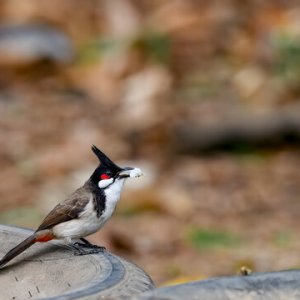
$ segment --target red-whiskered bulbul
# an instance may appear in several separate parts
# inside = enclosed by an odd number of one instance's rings
[[[9,251],[0,261],[0,268],[32,245],[37,242],[46,242],[55,239],[60,239],[71,245],[77,255],[82,255],[101,252],[106,248],[90,244],[84,237],[96,232],[105,224],[112,215],[119,200],[124,183],[127,178],[138,177],[142,175],[141,170],[137,168],[126,167],[122,168],[118,166],[113,162],[101,151],[96,146],[92,146],[92,150],[98,158],[100,163],[88,180],[68,198],[59,204],[49,213],[35,232],[21,243]],[[73,239],[80,239],[83,243],[73,243]]]

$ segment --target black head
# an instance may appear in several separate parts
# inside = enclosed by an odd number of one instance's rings
[[[137,168],[128,167],[122,168],[117,165],[95,146],[93,144],[92,150],[99,160],[100,162],[99,166],[95,170],[89,180],[89,181],[96,185],[101,189],[105,189],[113,185],[118,185],[120,188],[123,184],[125,179],[130,178],[138,177],[142,175],[141,169]]]
[[[109,169],[113,172],[113,171],[118,172],[122,170],[123,169],[118,166],[99,149],[94,145],[93,145],[91,149],[93,149],[92,150],[99,160],[100,161],[100,165],[98,166]]]
[[[99,159],[100,163],[99,165],[95,170],[91,177],[92,182],[96,184],[98,184],[99,180],[104,179],[115,178],[122,170],[123,169],[118,166],[100,150],[95,146],[93,145],[91,149],[97,157]]]

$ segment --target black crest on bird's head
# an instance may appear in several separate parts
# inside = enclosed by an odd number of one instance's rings
[[[112,177],[116,176],[122,169],[113,162],[110,158],[94,145],[91,147],[92,150],[99,160],[100,164],[99,165],[94,172],[91,177],[92,181],[96,183],[99,181],[99,177],[103,174],[108,174]]]
[[[112,160],[99,149],[94,145],[93,145],[91,149],[97,157],[99,159],[100,163],[101,166],[113,169],[117,169],[119,172],[121,169],[121,168],[115,164]]]

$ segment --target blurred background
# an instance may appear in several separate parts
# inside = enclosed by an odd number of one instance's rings
[[[50,209],[86,181],[98,163],[89,148],[94,143],[120,165],[139,166],[146,176],[128,182],[114,218],[98,233],[89,239],[138,264],[147,271],[158,285],[228,274],[236,274],[242,265],[256,271],[267,271],[294,268],[300,266],[300,66],[300,1],[266,0],[212,0],[156,1],[136,0],[21,0],[0,0],[0,223],[35,228]]]

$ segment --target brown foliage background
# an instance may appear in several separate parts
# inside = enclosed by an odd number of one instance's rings
[[[298,1],[199,1],[75,0],[54,1],[34,0],[2,0],[0,4],[0,20],[5,32],[0,31],[0,222],[24,226],[35,227],[50,209],[86,180],[97,163],[89,148],[94,143],[121,164],[141,167],[146,176],[128,183],[115,217],[100,232],[90,237],[93,242],[104,245],[111,251],[137,263],[147,271],[158,285],[212,276],[236,273],[240,267],[245,265],[256,271],[266,271],[299,267],[300,159],[298,146],[299,138],[291,127],[291,134],[283,135],[281,131],[265,143],[254,144],[231,140],[224,144],[204,144],[211,136],[211,128],[221,128],[233,120],[268,116],[289,109],[300,112],[298,102],[300,90],[300,12]],[[63,57],[59,43],[43,32],[44,39],[25,48],[32,34],[21,30],[17,39],[6,27],[18,23],[21,29],[31,23],[33,32],[43,26],[57,30],[69,44]],[[204,128],[201,146],[184,147],[186,142],[179,130],[185,123]],[[15,42],[8,43],[6,37]],[[46,45],[42,52],[40,45]]]

